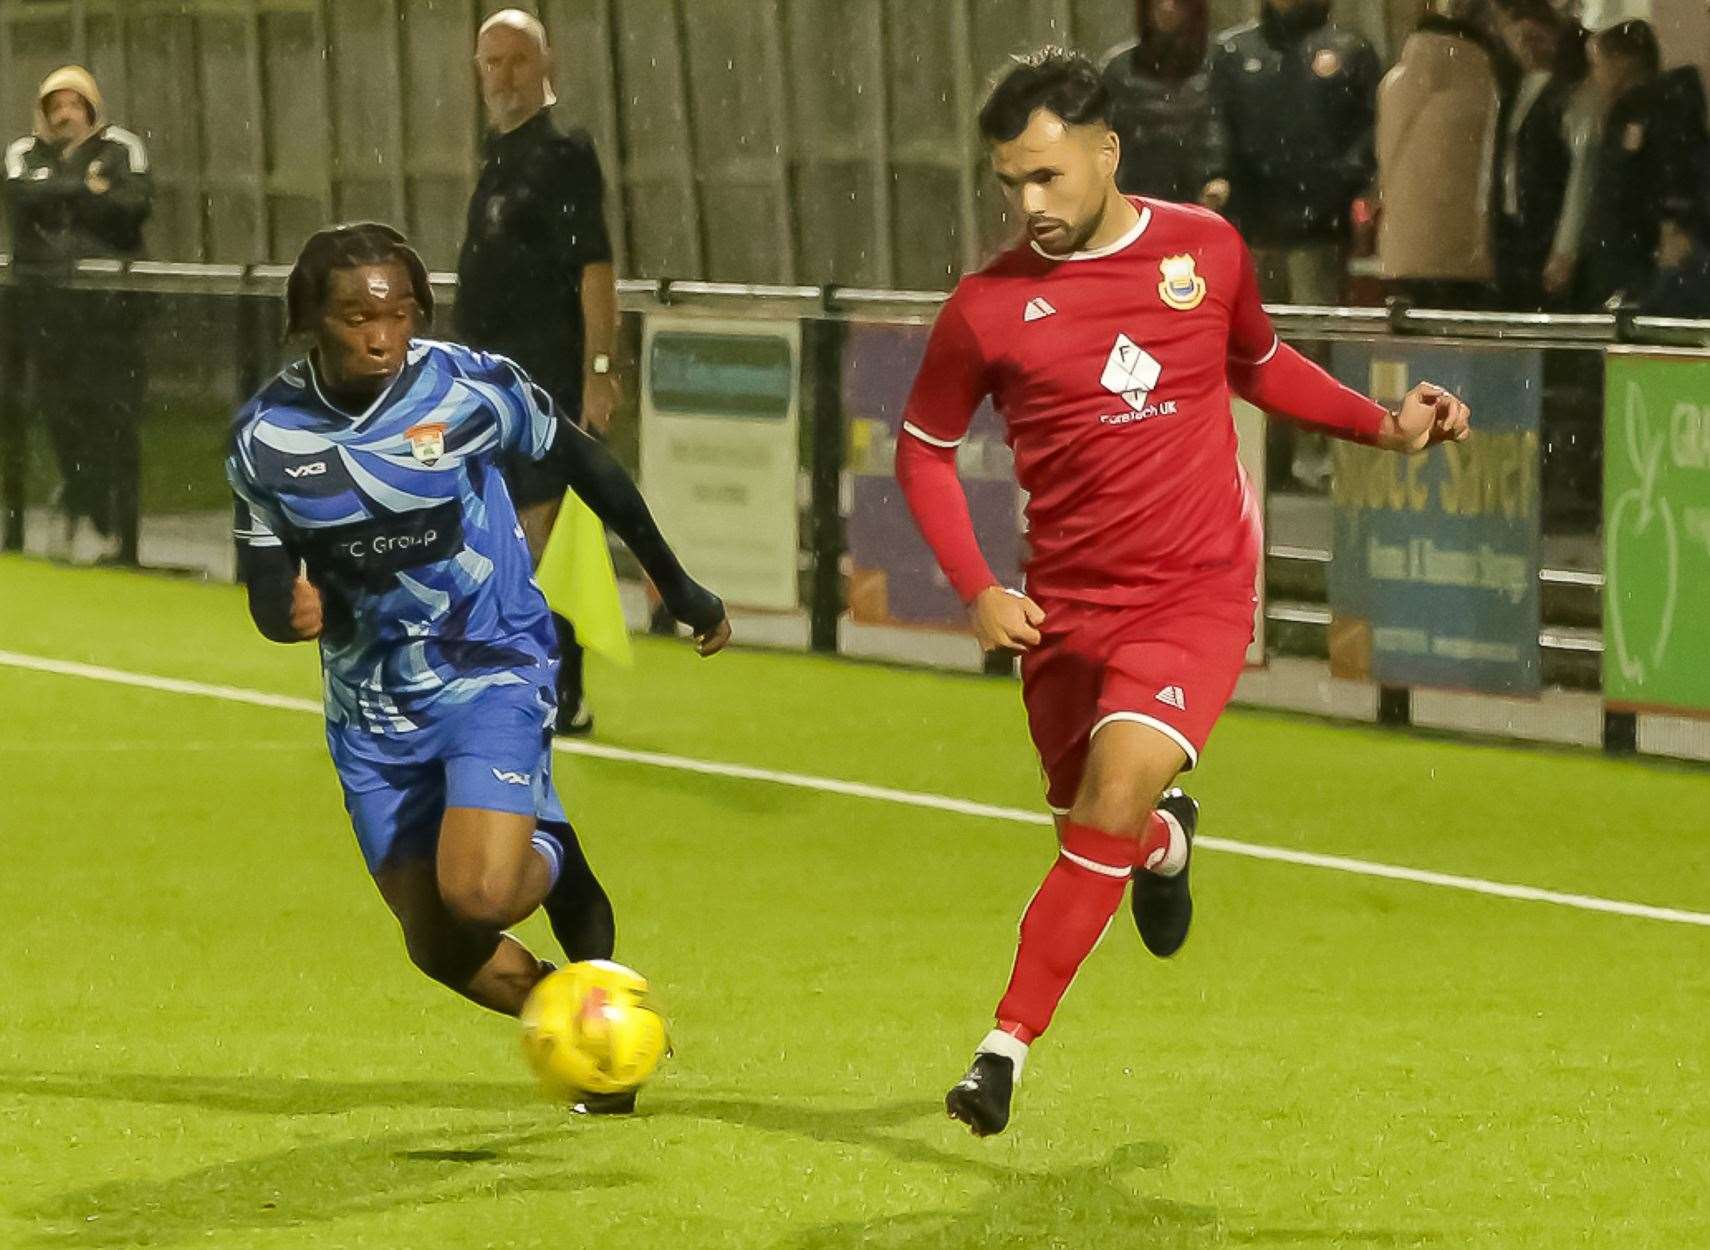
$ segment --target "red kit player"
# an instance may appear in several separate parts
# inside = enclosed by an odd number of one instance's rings
[[[1418,385],[1395,413],[1345,387],[1278,339],[1260,303],[1252,261],[1238,231],[1214,213],[1193,207],[1122,196],[1114,181],[1120,153],[1097,68],[1084,57],[1049,49],[1014,65],[979,115],[994,170],[1028,234],[1018,245],[960,282],[939,316],[908,404],[896,472],[916,521],[969,615],[982,646],[1020,651],[1023,699],[1056,821],[1061,852],[1026,910],[1011,980],[967,1074],[946,1096],[947,1112],[981,1136],[1002,1131],[1030,1043],[1045,1030],[1064,991],[1112,918],[1132,877],[1132,915],[1152,954],[1171,956],[1185,940],[1191,915],[1188,870],[1198,805],[1171,783],[1193,764],[1235,687],[1251,637],[1261,540],[1259,504],[1238,462],[1230,389],[1261,408],[1334,435],[1407,453],[1469,435],[1468,408],[1439,387]],[[1020,483],[1029,492],[1026,594],[1000,587],[980,553],[955,468],[956,448],[986,395],[1004,417]]]

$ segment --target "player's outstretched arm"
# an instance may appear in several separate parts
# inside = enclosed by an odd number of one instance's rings
[[[1388,413],[1375,441],[1376,445],[1395,451],[1408,454],[1420,452],[1437,443],[1466,441],[1471,435],[1470,410],[1466,404],[1447,390],[1431,382],[1421,382],[1409,392],[1398,411]]]
[[[1227,366],[1230,383],[1236,393],[1266,412],[1341,438],[1404,453],[1418,452],[1440,441],[1464,441],[1470,433],[1469,408],[1444,388],[1423,382],[1408,395],[1396,412],[1346,386],[1287,344],[1274,340],[1271,350],[1258,361],[1247,362],[1232,358]]]
[[[568,484],[605,524],[615,531],[633,553],[659,591],[667,611],[693,632],[700,655],[714,655],[729,642],[731,631],[724,604],[719,597],[689,576],[658,528],[638,487],[603,444],[576,426],[560,419],[556,438],[564,442]]]

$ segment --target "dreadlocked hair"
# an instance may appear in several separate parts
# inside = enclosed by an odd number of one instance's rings
[[[378,221],[340,224],[311,234],[299,253],[286,283],[287,337],[310,333],[324,305],[332,270],[400,262],[409,274],[412,291],[424,323],[432,320],[433,296],[426,266],[401,232]]]

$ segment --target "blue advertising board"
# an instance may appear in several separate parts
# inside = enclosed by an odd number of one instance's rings
[[[852,324],[843,353],[842,396],[847,425],[846,531],[849,553],[849,601],[851,618],[860,623],[967,629],[967,615],[914,524],[894,475],[895,450],[907,398],[924,353],[929,326]],[[1022,555],[1021,494],[1014,477],[1013,456],[1004,442],[1002,422],[988,401],[981,405],[958,456],[958,470],[979,542],[994,573],[1008,585],[1019,586]]]
[[[1428,380],[1460,394],[1472,410],[1474,434],[1468,443],[1437,446],[1422,456],[1405,457],[1354,444],[1337,442],[1333,494],[1333,560],[1329,576],[1331,665],[1335,675],[1405,686],[1428,686],[1507,694],[1535,694],[1540,687],[1539,614],[1541,352],[1399,342],[1334,344],[1333,371],[1341,381],[1394,407],[1415,383]]]

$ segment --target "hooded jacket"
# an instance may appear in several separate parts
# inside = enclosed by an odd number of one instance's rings
[[[1337,242],[1344,236],[1352,200],[1366,189],[1375,171],[1373,144],[1375,94],[1381,71],[1376,52],[1363,37],[1328,23],[1328,4],[1314,0],[1287,16],[1266,4],[1259,19],[1221,34],[1210,65],[1210,90],[1214,121],[1222,136],[1211,148],[1222,165],[1211,173],[1229,180],[1233,191],[1227,212],[1253,244],[1263,246]]]
[[[1181,202],[1197,202],[1212,169],[1224,163],[1212,147],[1219,133],[1212,127],[1207,60],[1208,41],[1204,5],[1199,6],[1182,36],[1173,41],[1160,40],[1153,30],[1150,15],[1153,0],[1137,0],[1138,37],[1110,49],[1103,58],[1103,80],[1111,98],[1112,126],[1123,143],[1117,183],[1125,193]]]
[[[38,89],[34,132],[14,142],[5,152],[5,194],[14,263],[22,276],[50,276],[65,272],[77,260],[91,258],[134,258],[142,251],[142,227],[151,209],[152,187],[146,150],[139,137],[107,121],[99,87],[88,70],[68,65],[50,74]],[[96,127],[82,143],[61,148],[50,142],[44,103],[49,96],[61,90],[75,90],[89,105]]]
[[[1474,30],[1450,19],[1428,14],[1404,45],[1399,62],[1383,79],[1377,99],[1376,139],[1382,209],[1377,252],[1385,279],[1485,282],[1494,276],[1491,180],[1495,174],[1500,103],[1494,62]]]

